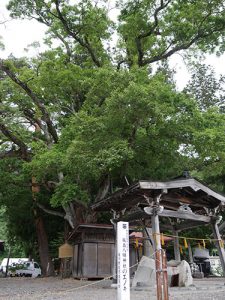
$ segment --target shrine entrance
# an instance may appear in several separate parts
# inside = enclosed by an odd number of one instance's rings
[[[157,294],[158,299],[167,299],[165,293],[162,289],[162,282],[164,279],[164,273],[162,272],[164,264],[161,243],[161,231],[170,231],[174,236],[174,256],[176,260],[180,260],[179,235],[181,231],[201,226],[211,226],[213,236],[213,240],[218,250],[224,277],[225,275],[225,255],[223,243],[218,227],[218,224],[221,219],[220,213],[225,204],[225,197],[211,189],[194,178],[187,178],[181,177],[170,181],[140,181],[114,193],[93,205],[92,209],[96,211],[109,211],[113,212],[113,222],[126,221],[132,224],[139,224],[140,220],[144,224],[149,223],[152,229],[153,245],[156,268]]]

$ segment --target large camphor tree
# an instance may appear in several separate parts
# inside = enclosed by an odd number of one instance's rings
[[[195,93],[189,91],[177,92],[168,64],[169,58],[178,53],[206,53],[223,53],[225,30],[225,1],[181,1],[177,0],[157,1],[121,1],[110,3],[115,6],[113,18],[108,1],[26,0],[10,0],[8,7],[13,18],[25,18],[34,19],[46,25],[47,32],[45,42],[49,49],[32,58],[9,58],[0,60],[0,84],[1,114],[0,118],[1,140],[1,184],[0,203],[8,208],[8,213],[12,212],[12,207],[28,205],[31,216],[29,220],[36,228],[38,240],[40,260],[45,274],[51,269],[48,245],[48,237],[43,219],[43,212],[64,218],[72,229],[80,222],[94,222],[99,218],[90,209],[90,204],[101,199],[109,193],[137,179],[150,177],[160,179],[175,176],[188,166],[194,168],[197,160],[203,163],[217,160],[224,161],[224,137],[225,120],[220,106],[212,103],[206,107],[200,106]]]

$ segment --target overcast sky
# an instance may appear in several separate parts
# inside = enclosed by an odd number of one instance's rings
[[[28,54],[24,50],[27,46],[35,41],[42,41],[46,29],[45,25],[41,24],[34,20],[10,20],[9,14],[6,8],[6,6],[9,0],[0,0],[0,22],[9,21],[5,23],[0,25],[0,35],[5,46],[5,51],[1,51],[1,57],[6,57],[11,53],[17,57],[23,56]]]
[[[28,55],[36,55],[38,50],[29,51],[28,53],[23,50],[28,47],[27,46],[35,41],[39,41],[41,43],[44,37],[46,29],[45,25],[41,24],[34,20],[11,20],[3,24],[0,24],[0,35],[5,46],[5,50],[0,52],[0,57],[5,58],[12,53],[14,56],[18,57]],[[172,66],[175,66],[177,73],[176,79],[178,84],[179,89],[182,89],[186,83],[189,77],[187,70],[180,55],[175,55],[172,60]],[[215,69],[218,74],[225,74],[225,55],[219,58],[214,55],[211,55],[207,57],[206,63],[212,65]],[[9,0],[0,0],[0,22],[9,20],[9,14],[6,8],[6,6]]]

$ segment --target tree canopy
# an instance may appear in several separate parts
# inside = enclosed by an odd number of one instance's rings
[[[201,168],[213,166],[218,161],[223,175],[225,120],[223,110],[223,97],[216,92],[223,81],[215,82],[213,75],[206,76],[206,68],[198,66],[198,72],[194,71],[193,80],[184,91],[178,93],[167,63],[168,59],[180,51],[188,51],[204,53],[223,53],[225,28],[225,1],[195,1],[165,0],[119,1],[116,5],[117,21],[112,20],[108,6],[108,1],[26,0],[10,0],[8,7],[13,18],[29,18],[45,24],[47,29],[46,38],[47,50],[36,57],[10,58],[0,60],[0,89],[1,113],[0,117],[1,181],[0,204],[6,206],[12,218],[18,218],[13,209],[14,205],[18,205],[18,215],[23,206],[30,207],[27,216],[32,224],[32,214],[48,214],[66,219],[69,225],[73,228],[80,222],[97,220],[97,216],[89,210],[90,204],[101,199],[109,193],[137,179],[163,179],[175,177],[187,168],[199,173],[204,178]],[[221,174],[218,168],[216,175]]]

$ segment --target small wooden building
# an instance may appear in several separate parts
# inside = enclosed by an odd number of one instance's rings
[[[74,278],[103,278],[112,275],[113,271],[114,253],[115,236],[114,231],[112,225],[100,224],[79,224],[69,236],[68,240],[74,247],[73,251],[72,266],[72,274]]]
[[[114,229],[112,225],[106,224],[79,224],[68,237],[68,242],[73,245],[72,270],[72,276],[75,278],[86,278],[84,279],[93,278],[103,278],[111,276],[116,272],[115,265],[115,244],[116,234]],[[131,241],[130,250],[130,266],[135,265],[138,259],[139,254],[135,246],[133,241]],[[131,271],[135,271],[134,266]]]

